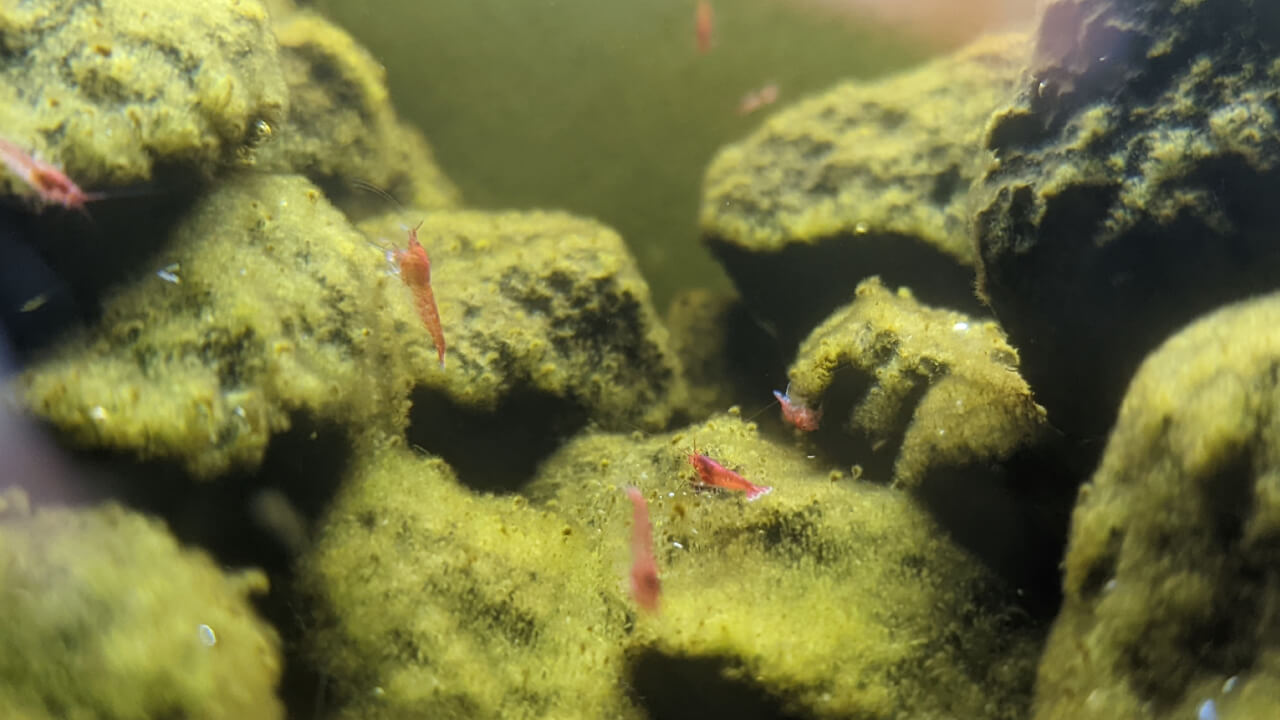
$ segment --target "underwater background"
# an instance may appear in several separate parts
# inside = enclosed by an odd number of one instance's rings
[[[0,0],[0,616],[0,718],[1220,718],[1272,718],[1280,706],[1280,332],[1277,176],[1280,171],[1280,8],[1267,0],[744,0],[377,2],[262,0]]]

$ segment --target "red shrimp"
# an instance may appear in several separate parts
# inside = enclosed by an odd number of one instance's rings
[[[737,473],[727,468],[705,455],[696,452],[689,454],[689,462],[695,469],[699,477],[699,482],[703,485],[727,490],[744,492],[748,501],[753,501],[772,491],[772,487],[755,485]]]
[[[35,190],[42,205],[59,205],[65,208],[84,212],[86,202],[98,200],[104,197],[101,193],[85,192],[63,172],[51,164],[37,159],[14,143],[0,138],[0,161],[14,174]]]
[[[771,83],[757,90],[749,92],[742,98],[737,109],[739,115],[748,115],[777,101],[779,90],[778,85]]]
[[[409,241],[407,249],[395,251],[395,256],[402,280],[413,292],[418,312],[433,341],[438,354],[440,368],[444,370],[445,364],[446,345],[430,279],[430,261],[425,250],[418,240],[417,233],[422,224],[421,220],[418,225],[408,231]]]
[[[713,42],[714,22],[714,14],[710,3],[706,0],[699,0],[695,14],[695,33],[698,50],[700,54],[706,54],[711,50]]]
[[[822,417],[822,409],[810,407],[802,401],[789,396],[790,386],[789,384],[786,392],[773,391],[773,394],[779,403],[784,421],[805,432],[811,432],[817,430]]]
[[[653,550],[652,530],[646,500],[637,488],[629,486],[624,490],[633,504],[632,551],[633,560],[630,575],[631,593],[638,606],[649,612],[657,612],[659,608],[661,586]]]

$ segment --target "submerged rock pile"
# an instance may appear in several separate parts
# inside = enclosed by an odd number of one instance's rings
[[[212,2],[195,9],[149,0],[131,27],[109,6],[56,3],[0,9],[0,61],[5,130],[91,187],[172,180],[178,195],[143,200],[144,213],[92,206],[97,234],[124,257],[93,284],[68,283],[93,304],[82,325],[31,359],[12,383],[16,401],[105,478],[95,494],[136,500],[220,488],[268,527],[289,527],[290,563],[276,568],[264,608],[286,643],[245,602],[267,586],[261,572],[227,576],[156,521],[121,507],[62,509],[36,486],[36,512],[15,492],[0,498],[1,646],[17,680],[0,686],[0,708],[16,716],[115,715],[387,717],[620,717],[754,715],[798,717],[1167,718],[1265,713],[1280,680],[1270,647],[1276,592],[1273,429],[1276,295],[1204,315],[1245,294],[1278,289],[1268,196],[1280,141],[1275,115],[1280,15],[1251,1],[1053,0],[1034,34],[987,38],[916,71],[869,83],[847,83],[781,110],[713,160],[706,177],[700,228],[741,295],[683,294],[663,323],[625,241],[604,225],[561,212],[466,210],[421,135],[395,115],[377,61],[340,28],[286,3]],[[58,262],[75,260],[65,215],[26,215],[14,233]],[[640,603],[628,591],[626,566],[651,543],[661,603]],[[185,540],[232,520],[208,509],[167,518]],[[724,406],[743,399],[759,408],[772,389],[781,396],[795,427]],[[275,697],[283,660],[298,669],[289,697]],[[278,476],[306,475],[290,496],[270,495]],[[49,74],[40,60],[60,53],[69,71]],[[9,195],[33,192],[18,176],[4,175]],[[398,208],[358,184],[379,186],[406,204]],[[426,259],[404,254],[413,227]],[[1100,436],[1119,418],[1095,473]],[[174,603],[194,586],[207,604]],[[89,132],[89,116],[124,123]]]

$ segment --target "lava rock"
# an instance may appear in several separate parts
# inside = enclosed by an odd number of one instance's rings
[[[1280,286],[1280,245],[1274,241],[1280,210],[1270,193],[1280,179],[1280,5],[1246,0],[1187,2],[1168,0],[1057,0],[1044,8],[1031,66],[1016,99],[993,117],[985,143],[997,156],[975,193],[975,240],[980,263],[980,288],[1023,357],[1026,375],[1057,426],[1076,436],[1099,437],[1110,427],[1126,385],[1142,357],[1178,327],[1215,306]]]

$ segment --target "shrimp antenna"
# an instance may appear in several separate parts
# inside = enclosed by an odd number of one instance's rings
[[[775,398],[743,420],[743,422],[750,422],[772,408],[780,404],[778,400]]]
[[[385,189],[365,179],[357,177],[349,178],[349,184],[354,188],[368,192],[378,196],[388,201],[401,210],[405,209],[404,205],[393,195]]]

